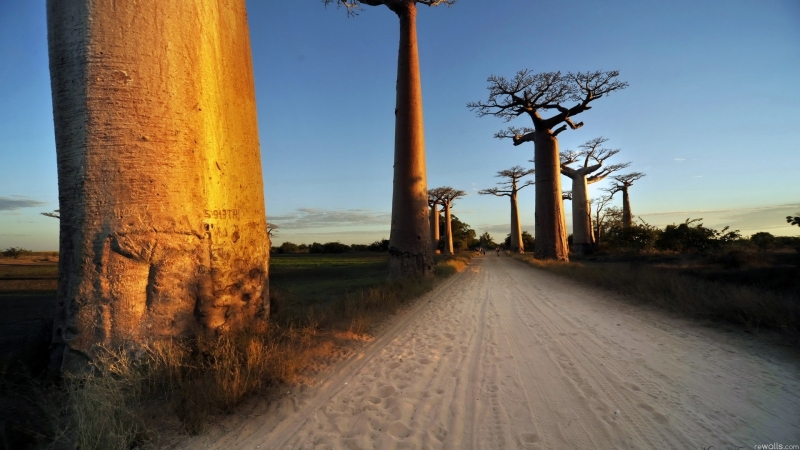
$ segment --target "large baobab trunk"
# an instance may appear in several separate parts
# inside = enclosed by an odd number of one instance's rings
[[[535,243],[534,256],[538,259],[551,259],[568,261],[569,257],[563,200],[562,197],[560,160],[557,139],[548,132],[544,131],[537,131],[535,138],[535,157],[536,165],[535,180],[536,198],[535,211]]]
[[[573,246],[577,254],[581,255],[590,253],[594,243],[591,219],[591,212],[588,194],[587,177],[580,173],[572,179],[572,194]]]
[[[454,255],[453,236],[452,231],[451,216],[451,212],[450,203],[448,202],[444,204],[445,220],[445,241],[444,251],[446,255]]]
[[[268,280],[269,241],[267,235],[250,48],[244,0],[144,0],[129,2],[48,0],[47,5],[48,33],[61,217],[58,302],[53,343],[53,364],[66,370],[80,370],[101,346],[123,346],[131,351],[152,340],[200,333],[218,333],[264,319],[269,313]]]
[[[511,219],[510,242],[512,252],[516,252],[521,254],[524,253],[524,245],[522,239],[520,222],[518,210],[517,194],[514,193],[509,196],[511,204]]]
[[[394,170],[389,272],[390,278],[414,276],[430,276],[434,272],[427,206],[427,189],[421,84],[416,31],[416,2],[403,2],[397,11],[400,21],[400,41],[398,63],[396,111]]]
[[[622,190],[623,199],[622,218],[622,224],[623,228],[630,228],[632,225],[632,214],[630,204],[629,195],[628,190],[626,185]]]
[[[440,253],[438,248],[439,238],[440,240],[439,231],[439,218],[438,203],[432,203],[430,207],[430,215],[429,219],[431,234],[431,247],[434,254]]]

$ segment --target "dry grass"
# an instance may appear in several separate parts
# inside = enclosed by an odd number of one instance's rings
[[[34,380],[23,382],[28,388],[23,400],[37,404],[38,423],[29,426],[27,432],[34,437],[25,444],[27,448],[75,449],[138,449],[163,447],[172,437],[182,433],[200,434],[212,416],[231,412],[246,398],[276,386],[293,383],[307,364],[307,357],[317,345],[329,345],[320,340],[318,334],[325,332],[336,333],[345,331],[357,336],[367,334],[371,327],[413,299],[432,289],[438,278],[447,277],[463,269],[469,257],[437,258],[437,278],[388,281],[331,298],[326,302],[318,302],[303,311],[286,304],[290,300],[277,291],[270,298],[279,314],[267,323],[222,336],[157,342],[133,354],[123,349],[106,349],[85,375],[66,375],[59,384],[42,385]],[[9,384],[0,379],[0,389],[9,388]]]
[[[741,326],[750,331],[761,329],[776,330],[794,336],[800,334],[800,299],[755,287],[710,281],[678,273],[660,267],[642,264],[606,263],[584,264],[583,263],[535,260],[531,255],[514,256],[537,268],[625,294],[633,302],[653,305],[674,312],[692,317],[730,323]]]

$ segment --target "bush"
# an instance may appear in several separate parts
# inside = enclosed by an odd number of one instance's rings
[[[283,242],[279,248],[278,246],[278,253],[284,254],[287,253],[297,253],[299,249],[297,245],[291,242]]]
[[[760,232],[753,234],[750,238],[750,242],[752,243],[761,249],[764,250],[770,249],[775,247],[776,241],[775,237],[771,233],[765,232]]]
[[[741,236],[738,230],[732,231],[728,231],[730,227],[726,227],[719,231],[705,227],[699,222],[703,219],[687,219],[684,223],[677,225],[668,225],[661,234],[656,243],[656,247],[661,250],[670,250],[682,253],[697,252],[705,252],[740,240]]]
[[[372,243],[367,246],[369,251],[380,252],[388,252],[389,248],[389,239],[382,239]]]
[[[350,246],[343,244],[339,242],[330,242],[323,244],[318,243],[314,241],[309,248],[309,253],[316,253],[320,254],[324,253],[331,254],[335,254],[344,253],[350,250]]]
[[[8,257],[16,259],[22,256],[27,255],[32,253],[32,251],[19,247],[10,247],[0,252],[3,257]]]
[[[338,242],[328,242],[323,245],[324,253],[328,253],[335,254],[344,253],[350,250],[350,246],[341,243],[337,241]]]
[[[627,228],[620,226],[614,226],[607,230],[603,241],[610,247],[622,250],[642,252],[652,250],[659,239],[662,232],[657,228],[645,223],[640,224],[635,224]]]

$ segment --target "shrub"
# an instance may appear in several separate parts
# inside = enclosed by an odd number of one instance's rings
[[[652,250],[662,232],[657,228],[645,223],[640,224],[634,224],[630,227],[614,226],[608,229],[604,237],[605,243],[610,247],[622,250],[642,252]]]
[[[382,239],[372,243],[367,246],[369,251],[380,252],[388,252],[389,248],[389,239]]]
[[[297,245],[291,242],[283,242],[278,249],[278,253],[283,253],[281,254],[290,253],[297,253],[299,249]]]
[[[668,225],[661,234],[656,243],[656,247],[661,250],[670,250],[682,253],[695,252],[704,252],[710,250],[715,249],[739,240],[742,237],[738,230],[728,231],[730,227],[726,227],[719,231],[705,227],[700,221],[703,219],[687,219],[684,223],[676,225]]]
[[[323,253],[327,253],[334,254],[344,253],[350,250],[350,246],[341,243],[337,241],[338,242],[328,242],[323,245]]]
[[[27,255],[32,253],[32,251],[19,247],[10,247],[0,252],[3,257],[8,257],[16,259],[22,256]]]
[[[750,238],[750,242],[752,243],[761,249],[764,250],[770,249],[775,247],[776,241],[775,237],[771,233],[765,232],[760,232],[753,234]]]

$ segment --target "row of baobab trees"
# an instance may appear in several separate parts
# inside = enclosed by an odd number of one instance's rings
[[[52,352],[56,367],[83,367],[102,347],[137,346],[157,339],[238,329],[269,314],[269,250],[258,137],[250,41],[244,0],[180,0],[113,2],[47,0],[48,44],[58,172],[60,221],[58,298]],[[582,126],[572,120],[591,108],[590,103],[628,86],[612,71],[534,73],[524,69],[511,78],[489,76],[489,98],[467,105],[480,116],[492,115],[507,121],[525,116],[532,127],[512,128],[496,134],[517,144],[534,143],[536,202],[536,258],[568,259],[560,176],[558,133]],[[395,139],[389,277],[430,276],[434,270],[426,173],[421,83],[416,30],[417,5],[452,6],[456,0],[321,0],[344,8],[353,16],[364,6],[385,6],[398,17],[400,30],[395,107]]]
[[[635,181],[643,177],[644,173],[638,172],[612,176],[612,186],[602,189],[608,194],[593,202],[589,195],[588,186],[604,180],[613,174],[629,166],[631,162],[605,165],[606,160],[619,153],[620,149],[609,149],[601,146],[609,139],[599,137],[590,140],[579,146],[580,150],[569,150],[560,153],[560,169],[562,174],[571,180],[572,190],[563,192],[562,199],[572,201],[573,248],[576,253],[583,254],[591,252],[597,242],[600,228],[593,225],[591,203],[597,204],[598,226],[600,212],[611,200],[616,193],[622,193],[623,198],[622,217],[622,226],[626,228],[632,226],[632,218],[629,195],[629,189]],[[528,176],[535,173],[535,169],[527,169],[520,166],[515,167],[497,172],[497,176],[504,179],[499,186],[478,191],[482,195],[492,195],[500,197],[508,197],[510,201],[510,251],[517,253],[525,253],[520,222],[518,195],[523,188],[536,184],[534,180],[523,180]],[[464,191],[446,186],[428,190],[428,199],[430,218],[431,238],[434,251],[438,251],[439,233],[439,206],[444,210],[445,254],[453,255],[453,244],[451,226],[451,210],[454,200],[468,194]],[[566,229],[565,216],[562,209],[562,229]]]

